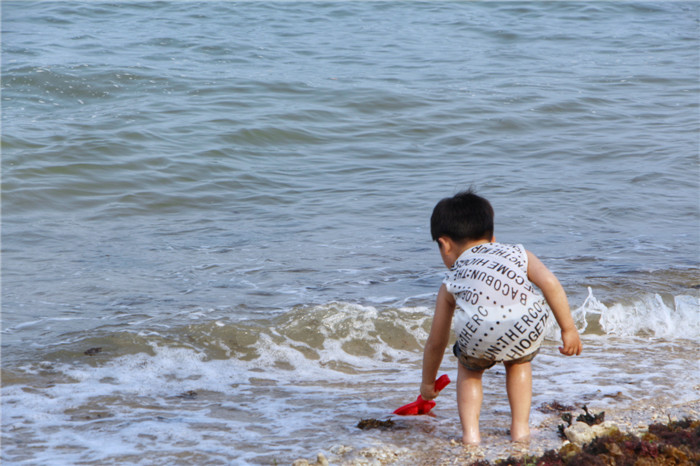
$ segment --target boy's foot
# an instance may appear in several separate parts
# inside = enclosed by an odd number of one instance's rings
[[[530,430],[528,425],[522,427],[518,427],[512,426],[510,431],[511,435],[511,441],[519,443],[528,443],[530,440]]]

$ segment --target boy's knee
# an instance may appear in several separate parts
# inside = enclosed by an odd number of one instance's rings
[[[522,362],[518,363],[504,363],[507,376],[530,375],[532,371],[530,362]]]
[[[513,368],[522,368],[531,367],[531,365],[530,361],[523,362],[519,362],[514,361],[510,362],[504,362],[504,367],[505,365],[506,369]]]

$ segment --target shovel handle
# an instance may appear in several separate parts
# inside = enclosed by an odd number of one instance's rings
[[[450,383],[450,380],[447,374],[444,374],[438,378],[435,382],[435,390],[439,392],[440,391]]]

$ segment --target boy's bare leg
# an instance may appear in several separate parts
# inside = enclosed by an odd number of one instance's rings
[[[511,432],[511,439],[514,441],[525,441],[529,440],[530,431],[529,426],[529,417],[531,405],[532,391],[532,381],[531,362],[515,364],[505,363],[507,392],[512,415]]]
[[[482,379],[483,371],[471,371],[459,364],[458,375],[457,397],[459,413],[463,431],[463,443],[475,445],[480,443],[479,423],[480,411],[483,397],[482,384]]]

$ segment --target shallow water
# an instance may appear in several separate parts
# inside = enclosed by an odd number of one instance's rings
[[[469,2],[125,2],[37,3],[9,1],[2,7],[2,462],[8,464],[198,463],[283,464],[340,445],[405,444],[459,436],[453,385],[439,399],[435,418],[401,419],[408,427],[387,436],[354,428],[361,418],[385,416],[417,395],[422,348],[443,269],[428,229],[429,212],[439,199],[471,185],[494,203],[498,241],[523,243],[557,274],[567,290],[587,349],[575,360],[558,357],[554,341],[536,358],[535,405],[557,398],[564,403],[623,408],[643,400],[659,406],[696,400],[700,382],[697,347],[700,336],[700,179],[698,175],[698,99],[700,6],[693,2]],[[494,370],[483,427],[487,439],[499,445],[509,421],[501,374]],[[443,369],[456,379],[455,360],[446,354]],[[543,420],[534,409],[533,425]]]

